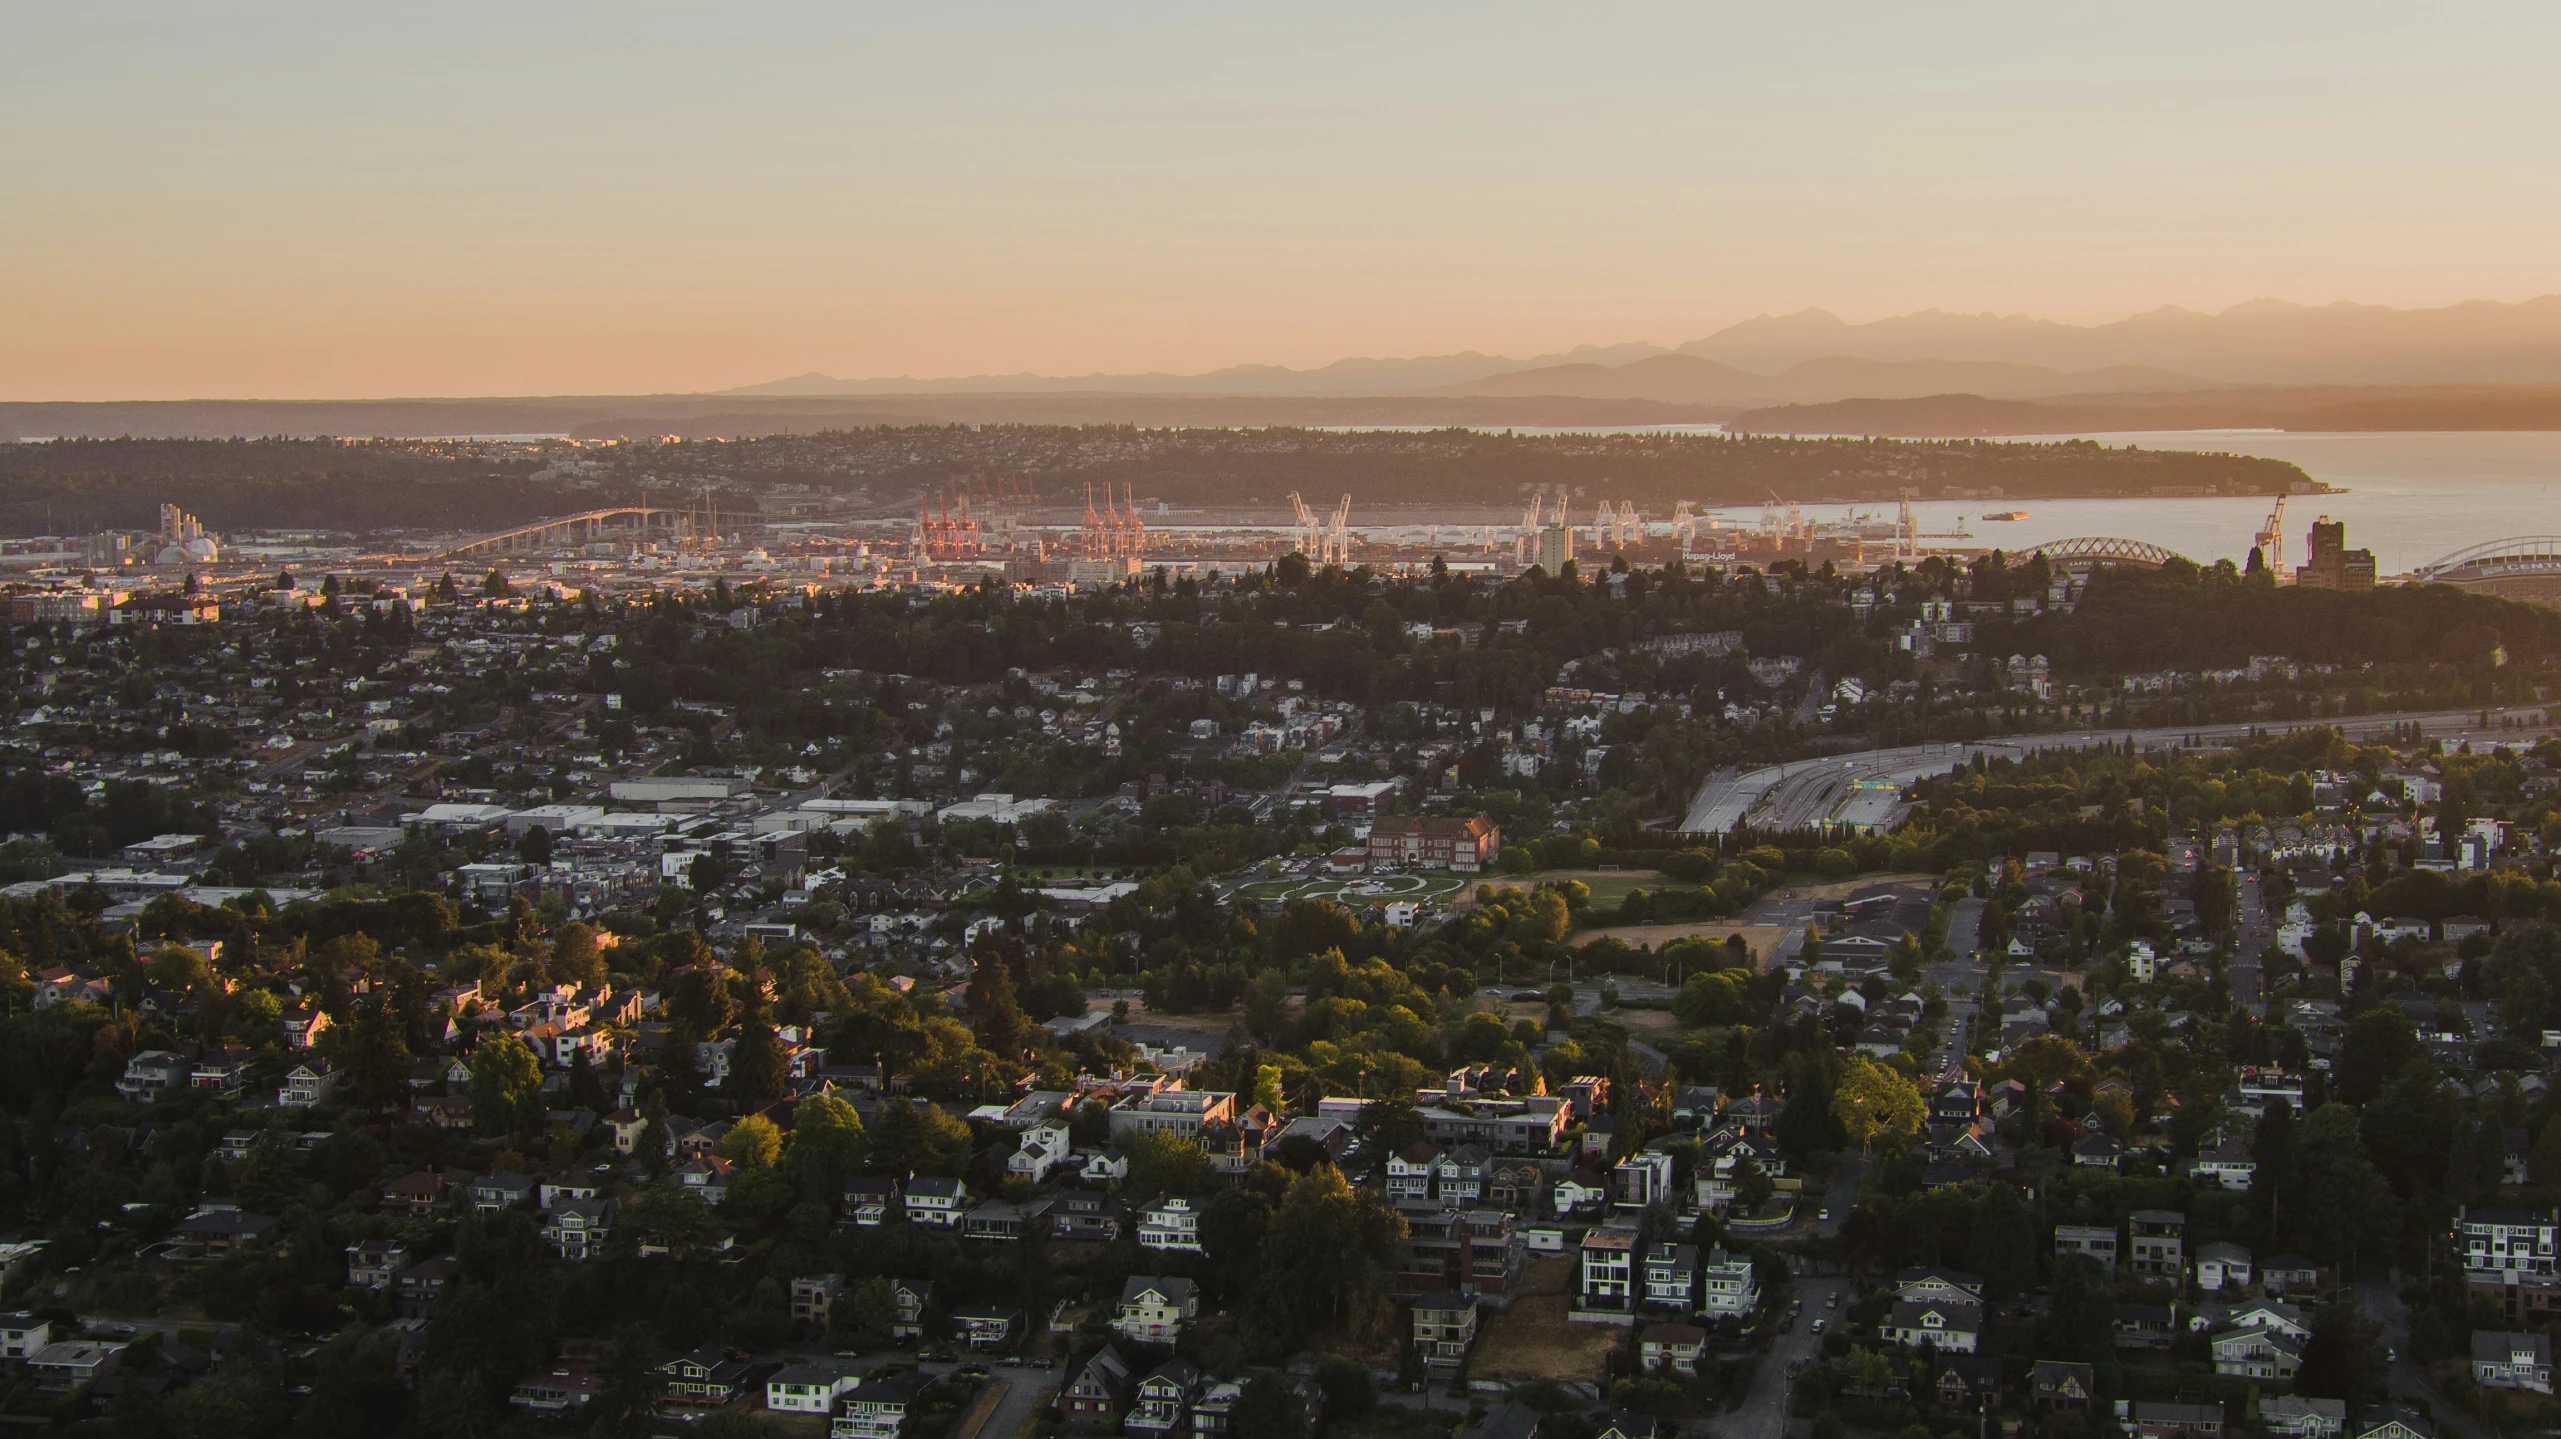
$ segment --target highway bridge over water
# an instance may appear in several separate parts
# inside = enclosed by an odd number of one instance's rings
[[[431,561],[543,551],[591,543],[624,543],[689,537],[692,523],[686,511],[644,506],[617,506],[543,520],[470,540],[432,556]]]

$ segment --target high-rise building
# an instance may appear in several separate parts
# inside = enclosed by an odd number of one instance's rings
[[[1537,536],[1535,563],[1552,576],[1562,573],[1564,565],[1573,561],[1575,550],[1574,530],[1560,520],[1540,529]]]
[[[2325,515],[2312,524],[2307,542],[2307,563],[2296,571],[2296,584],[2309,588],[2340,590],[2370,590],[2375,587],[2378,571],[2371,549],[2346,549],[2344,522],[2334,521]]]

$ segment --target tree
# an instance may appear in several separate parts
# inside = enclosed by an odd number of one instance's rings
[[[753,1019],[742,1027],[732,1054],[729,1082],[732,1091],[747,1103],[761,1105],[781,1099],[789,1090],[790,1079],[788,1055],[772,1025]]]
[[[2561,1114],[2547,1120],[2529,1155],[2530,1177],[2537,1186],[2548,1187],[2561,1186]]]
[[[2459,1131],[2471,1129],[2440,1083],[2431,1065],[2416,1062],[2394,1077],[2359,1115],[2359,1134],[2374,1165],[2404,1199],[2413,1199],[2445,1183]],[[2445,1185],[2447,1194],[2460,1202],[2471,1185],[2468,1181],[2461,1188]],[[2465,1155],[2477,1172],[2477,1155]]]
[[[778,1161],[782,1150],[782,1133],[773,1122],[761,1115],[751,1114],[737,1121],[720,1140],[719,1149],[722,1156],[743,1169],[759,1169],[771,1167]]]
[[[858,1351],[884,1347],[890,1342],[897,1313],[893,1284],[887,1277],[875,1276],[858,1285],[832,1306],[830,1311],[833,1327],[844,1336],[847,1344]]]
[[[602,1383],[591,1409],[591,1432],[599,1439],[641,1439],[654,1416],[661,1378],[653,1362],[653,1345],[646,1326],[632,1324],[619,1331],[600,1371]]]
[[[2191,894],[2201,927],[2210,935],[2224,935],[2230,930],[2238,901],[2233,869],[2218,863],[2201,863],[2195,871],[2191,883]]]
[[[667,999],[670,1018],[700,1036],[718,1035],[736,1015],[736,1002],[730,988],[728,971],[703,948],[703,960],[676,976]],[[700,945],[700,936],[689,930],[681,932],[690,936]]]
[[[2006,1183],[1995,1183],[1977,1201],[1967,1236],[1967,1266],[1985,1281],[1985,1299],[1996,1302],[2033,1290],[2036,1282],[2036,1249],[2034,1224],[2017,1191]]]
[[[1264,1371],[1249,1379],[1234,1413],[1233,1432],[1237,1439],[1305,1439],[1309,1432],[1309,1417],[1295,1390],[1275,1375]]]
[[[991,1053],[1006,1059],[1017,1058],[1026,1046],[1034,1026],[1017,1001],[1009,964],[1001,954],[990,951],[981,954],[969,986],[967,1002],[979,1043]]]
[[[2289,1231],[2297,1242],[2317,1257],[2343,1263],[2362,1253],[2379,1253],[2399,1231],[2400,1204],[2369,1158],[2360,1136],[2358,1112],[2336,1102],[2324,1105],[2302,1121],[2294,1138],[2296,1181]]]
[[[1120,1146],[1129,1165],[1126,1187],[1132,1195],[1184,1195],[1205,1188],[1214,1176],[1208,1153],[1186,1137],[1158,1131],[1145,1131],[1132,1136]]]
[[[1407,1236],[1406,1223],[1375,1190],[1353,1190],[1336,1167],[1326,1163],[1292,1179],[1263,1239],[1265,1275],[1257,1291],[1268,1323],[1294,1342],[1311,1327],[1341,1324],[1357,1338],[1367,1338],[1392,1314],[1387,1300]],[[1329,1389],[1328,1415],[1335,1414]]]
[[[546,969],[554,980],[589,987],[604,980],[606,969],[596,930],[585,923],[573,922],[559,927],[552,938],[552,953]]]
[[[891,1102],[883,1105],[874,1135],[875,1158],[892,1173],[946,1174],[955,1172],[972,1139],[967,1123],[932,1105],[921,1103]]]
[[[704,1249],[720,1233],[720,1224],[704,1201],[671,1179],[662,1178],[633,1197],[622,1209],[614,1233],[618,1241],[627,1235],[636,1242],[645,1241],[664,1248],[675,1258],[690,1258]]]
[[[484,1134],[501,1134],[530,1126],[539,1112],[540,1064],[533,1052],[516,1034],[503,1032],[483,1038],[472,1052],[468,1088],[472,1118]]]
[[[1832,1109],[1833,1094],[1843,1066],[1839,1054],[1827,1044],[1820,1048],[1801,1050],[1790,1056],[1787,1099],[1775,1128],[1775,1137],[1785,1153],[1799,1158],[1837,1147],[1843,1140],[1843,1130]]]
[[[1369,1413],[1375,1406],[1377,1397],[1374,1379],[1369,1367],[1342,1358],[1330,1357],[1320,1363],[1316,1378],[1324,1399],[1324,1409],[1329,1422],[1348,1422]]]
[[[2097,1260],[2078,1254],[2061,1257],[2056,1266],[2050,1314],[2049,1349],[2056,1356],[2096,1363],[2114,1358],[2114,1294]]]
[[[549,865],[553,849],[553,837],[547,828],[541,825],[534,825],[527,829],[519,841],[518,852],[527,864],[540,867]]]
[[[803,943],[786,948],[769,966],[774,973],[778,1009],[782,1017],[794,1023],[807,1023],[817,1012],[842,1013],[853,1007],[852,994],[816,947]]]
[[[600,1079],[593,1067],[588,1048],[582,1045],[575,1053],[569,1075],[567,1094],[571,1107],[600,1112],[604,1106],[604,1090]]]
[[[2424,1055],[2408,1020],[2397,1006],[2384,1005],[2366,1010],[2349,1022],[2341,1040],[2336,1067],[2338,1099],[2351,1104],[2362,1104],[2374,1099],[2392,1077],[2401,1073],[2413,1058]]]
[[[352,1089],[357,1102],[379,1110],[399,1105],[406,1091],[411,1055],[398,1017],[384,997],[357,1008],[354,1023],[342,1031],[341,1052],[345,1057]]]
[[[2388,1366],[2382,1351],[2380,1327],[2369,1321],[2351,1300],[2342,1300],[2325,1305],[2315,1314],[2294,1382],[2295,1392],[2309,1396],[2340,1399],[2359,1405],[2383,1400]]]
[[[1758,1213],[1775,1192],[1775,1182],[1753,1159],[1738,1156],[1733,1171],[1735,1213],[1746,1216]]]
[[[855,1169],[866,1146],[866,1135],[858,1113],[851,1104],[830,1094],[816,1094],[797,1103],[786,1151],[787,1161],[802,1178],[804,1195],[814,1186],[819,1193],[831,1195],[841,1193],[843,1179]]]
[[[1851,1054],[1843,1063],[1840,1081],[1833,1093],[1830,1108],[1847,1141],[1864,1151],[1878,1134],[1889,1131],[1910,1135],[1917,1133],[1926,1115],[1926,1107],[1913,1081],[1865,1054]]]
[[[1750,976],[1738,971],[1720,970],[1698,975],[1686,981],[1673,1002],[1675,1015],[1684,1026],[1694,1027],[1731,1025],[1748,1020],[1752,1011]]]

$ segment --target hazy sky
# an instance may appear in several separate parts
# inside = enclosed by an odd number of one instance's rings
[[[841,375],[1172,369],[1475,349],[1520,354],[1639,339],[1675,344],[1752,314],[1818,305],[1855,320],[1932,306],[2102,320],[2169,302],[2208,310],[2256,296],[2421,305],[2561,290],[2561,6],[2544,4],[1726,5],[1125,4],[946,0],[936,4],[83,4],[0,9],[0,398],[486,394],[703,390],[815,370]]]

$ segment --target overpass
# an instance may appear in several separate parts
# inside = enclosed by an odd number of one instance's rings
[[[2485,727],[2481,710],[2405,712],[2273,724],[2262,721],[2146,728],[2027,733],[1984,739],[1847,752],[1742,771],[1726,769],[1710,776],[1695,795],[1678,831],[1687,834],[1720,834],[1743,830],[1790,832],[1835,827],[1890,830],[1900,824],[1908,808],[1901,802],[1900,789],[1924,777],[1944,774],[1978,756],[2015,760],[2047,750],[2085,749],[2132,740],[2139,749],[2174,747],[2187,743],[2220,743],[2320,726],[2334,727],[2352,739],[2385,737],[2398,725],[2416,723],[2428,736],[2515,744],[2522,732],[2501,729],[2501,721],[2517,718],[2534,727],[2522,734],[2541,733],[2543,705],[2491,710]]]
[[[2422,583],[2439,583],[2505,598],[2550,605],[2561,604],[2561,536],[2539,535],[2493,540],[2461,549],[2414,570],[2411,578]]]
[[[547,550],[569,545],[604,542],[631,542],[653,537],[682,538],[691,526],[684,512],[645,506],[620,506],[549,519],[473,539],[432,556],[430,562],[480,555],[489,556]]]

